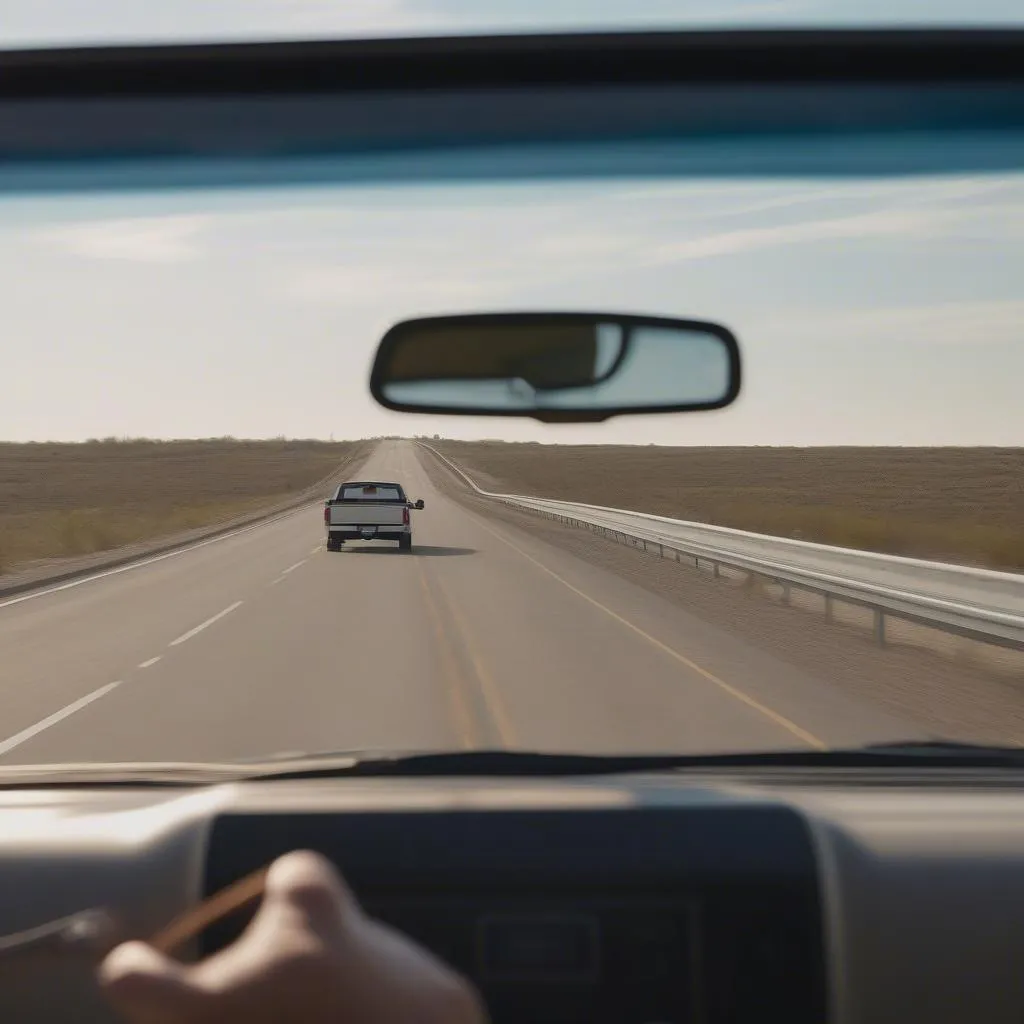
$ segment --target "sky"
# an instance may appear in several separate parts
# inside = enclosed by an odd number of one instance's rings
[[[455,34],[482,31],[574,30],[582,27],[632,29],[686,26],[709,27],[745,24],[754,26],[807,24],[844,25],[920,23],[937,24],[1024,24],[1024,9],[1018,0],[728,0],[372,0],[166,0],[157,4],[138,0],[4,0],[0,26],[0,46],[92,44],[116,41],[283,38],[420,34]]]
[[[1008,176],[803,182],[666,180],[404,185],[6,199],[0,211],[0,307],[4,312],[3,373],[0,377],[0,439],[77,440],[100,436],[366,437],[397,433],[589,443],[726,444],[1024,444],[1024,296],[1020,288],[1024,237],[1024,175]],[[409,416],[384,411],[369,398],[367,380],[376,343],[393,322],[421,314],[526,309],[595,309],[708,319],[727,324],[739,337],[744,363],[744,391],[735,406],[713,413],[619,418],[597,426],[546,426],[523,420]]]
[[[211,193],[7,199],[0,206],[0,288],[4,325],[0,388],[0,440],[75,440],[107,435],[361,437],[395,433],[593,443],[724,444],[1024,444],[1024,292],[1024,175],[1005,177],[869,181],[612,181],[355,187]],[[716,413],[615,419],[601,426],[543,426],[524,420],[418,417],[387,413],[369,399],[366,380],[376,343],[392,322],[421,314],[533,308],[610,310],[712,319],[726,324],[740,337],[745,387],[736,405]],[[129,41],[359,36],[617,27],[828,24],[1024,24],[1021,0],[727,0],[295,0],[2,0],[0,47]]]

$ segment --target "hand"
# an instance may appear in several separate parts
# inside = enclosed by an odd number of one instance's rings
[[[284,855],[270,867],[261,905],[249,926],[235,943],[200,963],[188,966],[164,956],[141,941],[126,943],[114,949],[100,966],[100,983],[112,1002],[132,1024],[257,1024],[279,1022],[294,1024],[483,1024],[487,1018],[481,1000],[469,982],[407,938],[364,915],[350,891],[328,861],[308,851]]]

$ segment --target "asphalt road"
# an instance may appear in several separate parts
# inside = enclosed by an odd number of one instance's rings
[[[708,751],[835,746],[923,735],[920,729],[795,669],[641,588],[516,528],[464,508],[435,487],[422,461],[434,458],[409,442],[383,442],[356,475],[398,481],[427,507],[414,515],[414,550],[405,554],[392,544],[348,544],[340,554],[325,551],[319,506],[164,559],[72,586],[0,602],[0,761],[9,762],[220,760],[341,749],[456,749],[498,747],[582,751]]]

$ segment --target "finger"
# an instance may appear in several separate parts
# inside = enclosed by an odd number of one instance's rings
[[[143,942],[128,942],[117,947],[104,959],[99,968],[99,983],[112,1002],[138,1024],[169,1024],[181,1021],[198,1022],[202,1021],[201,994],[190,982],[183,966]]]
[[[267,874],[264,902],[260,910],[274,914],[275,910],[284,909],[296,913],[312,931],[324,938],[337,937],[360,912],[354,896],[330,861],[313,851],[297,851],[283,856],[272,864]]]

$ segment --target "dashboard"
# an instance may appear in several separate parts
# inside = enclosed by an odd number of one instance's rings
[[[337,863],[368,911],[409,934],[474,978],[495,1021],[549,1024],[762,1021],[1019,1021],[1024,1001],[1024,801],[1018,772],[832,773],[794,770],[766,775],[633,776],[551,780],[413,779],[282,780],[195,787],[17,789],[0,792],[0,927],[6,934],[93,906],[112,909],[132,935],[148,936],[179,913],[290,849],[315,848]],[[112,1021],[96,989],[87,960],[41,953],[0,959],[0,1019]],[[244,915],[224,920],[202,936],[187,955],[204,955],[229,942],[245,924]]]

